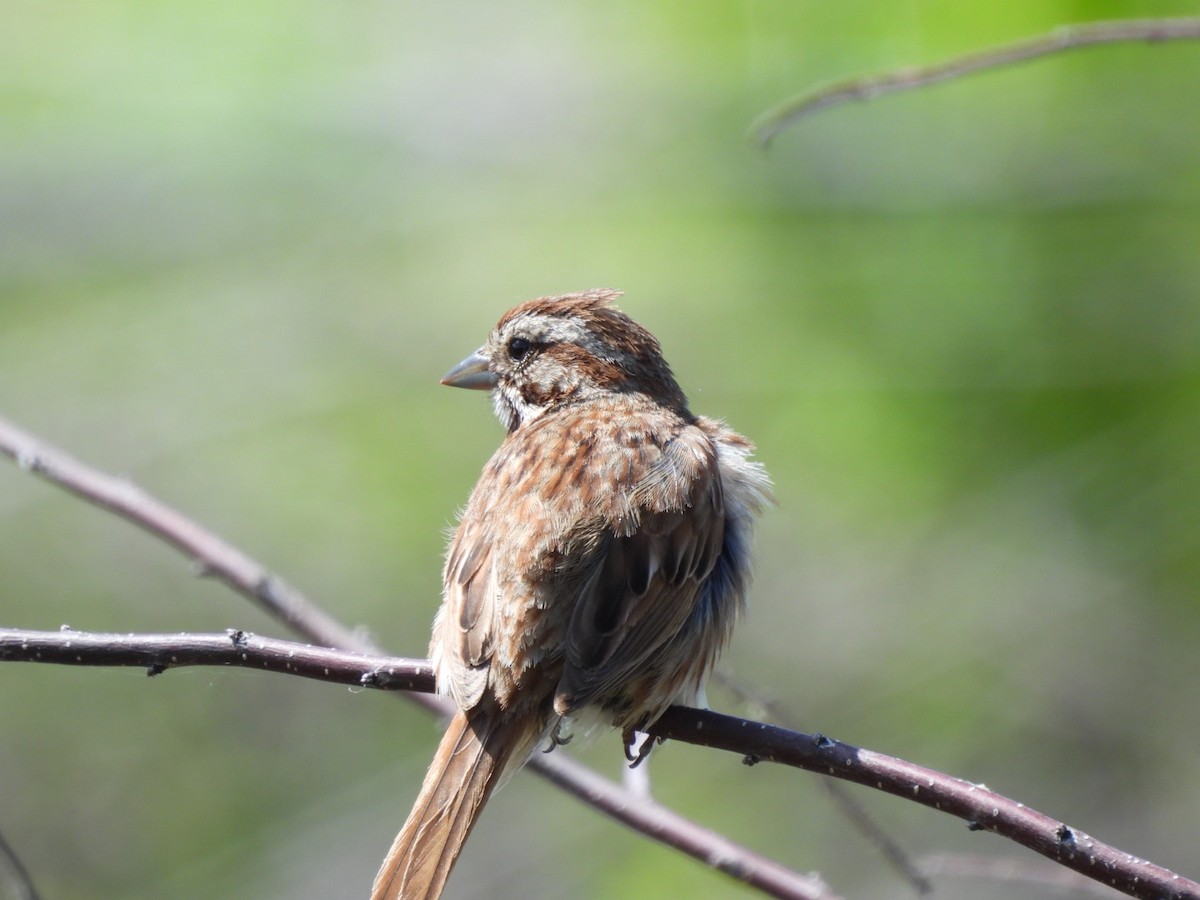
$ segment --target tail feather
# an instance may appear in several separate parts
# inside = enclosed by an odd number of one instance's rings
[[[453,866],[481,810],[500,781],[516,751],[522,754],[528,750],[524,723],[510,720],[497,722],[489,716],[468,717],[459,711],[452,719],[425,776],[422,789],[403,828],[397,836],[376,877],[371,900],[436,900],[441,894]]]

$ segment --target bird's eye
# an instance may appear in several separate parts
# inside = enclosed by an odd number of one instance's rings
[[[507,350],[510,358],[519,362],[529,353],[533,346],[530,340],[520,337],[513,337],[508,341]]]

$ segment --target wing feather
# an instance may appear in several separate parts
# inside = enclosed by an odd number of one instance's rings
[[[613,522],[598,548],[590,573],[582,582],[565,637],[565,666],[555,705],[562,712],[612,697],[625,682],[653,667],[653,657],[685,629],[696,614],[702,584],[715,565],[721,551],[725,519],[722,487],[713,446],[698,429],[687,427],[668,444],[637,481],[633,494],[638,500],[632,515],[637,527],[628,530]]]
[[[439,688],[452,695],[460,709],[471,709],[479,702],[487,685],[492,650],[496,588],[492,559],[494,545],[492,541],[463,539],[459,534],[452,544],[446,567],[444,602],[435,625],[430,651],[439,675]]]

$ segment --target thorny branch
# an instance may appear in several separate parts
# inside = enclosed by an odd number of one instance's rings
[[[822,110],[852,102],[870,100],[882,95],[915,89],[960,78],[973,73],[1010,65],[1036,58],[1091,46],[1124,42],[1157,42],[1200,39],[1200,17],[1185,17],[1106,21],[1059,27],[1047,34],[959,56],[938,64],[924,67],[908,67],[879,75],[837,81],[790,99],[764,114],[751,129],[757,143],[764,148],[776,136],[801,118]]]
[[[703,710],[673,706],[649,731],[656,738],[677,740],[736,753],[749,765],[770,761],[855,782],[957,816],[973,831],[991,831],[1021,844],[1067,868],[1135,897],[1200,899],[1200,884],[1105,844],[1078,829],[974,783],[889,756],[826,738]],[[347,684],[386,689],[433,690],[432,671],[425,661],[366,656],[233,632],[223,635],[118,635],[0,630],[0,659],[82,665],[143,666],[154,675],[176,666],[203,664],[245,666]],[[725,840],[644,799],[633,815],[649,829],[667,823],[676,831],[676,841],[736,877],[740,861],[713,844]],[[560,754],[542,757],[549,778],[590,803],[621,790],[595,775],[562,777]],[[779,867],[768,875],[795,875]],[[611,814],[616,804],[604,808]]]

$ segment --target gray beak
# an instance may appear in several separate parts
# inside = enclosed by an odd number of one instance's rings
[[[454,387],[478,390],[489,390],[495,387],[497,383],[496,375],[490,368],[491,363],[490,359],[478,350],[451,369],[441,380],[441,384]]]

